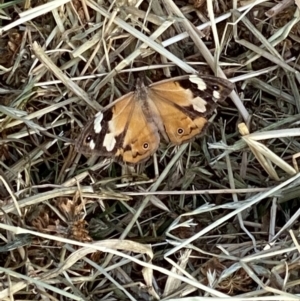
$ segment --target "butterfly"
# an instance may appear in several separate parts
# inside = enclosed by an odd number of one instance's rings
[[[87,123],[77,140],[75,146],[77,151],[89,155],[95,154],[97,155],[114,157],[121,161],[135,164],[146,160],[158,150],[161,136],[165,141],[178,145],[188,141],[202,133],[207,125],[209,116],[216,107],[218,101],[222,101],[233,91],[234,85],[228,80],[212,76],[202,75],[186,75],[157,82],[147,86],[141,81],[137,81],[136,90],[119,98],[112,107],[97,113],[94,118]]]

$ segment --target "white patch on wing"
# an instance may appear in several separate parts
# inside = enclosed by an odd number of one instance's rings
[[[196,97],[191,100],[193,105],[194,110],[200,112],[200,113],[204,113],[208,110],[206,110],[206,106],[207,102],[203,99],[200,97]]]
[[[106,134],[104,138],[103,145],[106,149],[108,151],[112,151],[116,143],[116,141],[115,136],[111,133],[107,134]]]
[[[215,90],[214,92],[213,90],[213,97],[216,99],[220,99],[220,93],[219,92]]]
[[[90,148],[90,149],[94,150],[95,146],[95,144],[94,140],[91,140],[89,144]]]
[[[102,112],[98,112],[95,116],[94,125],[94,130],[96,134],[99,134],[101,132],[102,128],[102,127],[101,123],[103,118],[103,114]]]
[[[189,79],[192,83],[196,84],[199,90],[204,91],[207,89],[207,86],[204,80],[199,77],[200,76],[195,75],[191,75],[190,77],[189,75]]]

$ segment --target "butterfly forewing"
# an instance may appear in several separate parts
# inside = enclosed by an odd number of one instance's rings
[[[149,99],[153,101],[164,126],[164,133],[161,134],[174,144],[180,144],[190,140],[194,137],[201,134],[207,125],[208,120],[207,116],[213,111],[216,106],[216,102],[224,100],[233,89],[233,84],[225,80],[209,76],[205,77],[199,77],[193,75],[162,82],[154,85],[149,89]]]
[[[100,112],[91,120],[78,139],[76,145],[77,151],[87,154],[95,154],[105,156],[112,156],[129,163],[137,163],[147,159],[156,151],[159,145],[159,136],[155,123],[144,114],[143,108],[136,99],[136,94],[130,94],[130,97],[124,97],[111,108],[103,114],[102,121],[99,117]]]
[[[111,156],[122,143],[124,139],[124,132],[122,129],[126,128],[130,118],[135,103],[134,100],[134,94],[130,93],[124,97],[119,102],[121,105],[117,106],[115,105],[102,113],[103,112],[98,112],[92,120],[90,120],[81,133],[76,143],[76,149],[80,152],[89,155],[93,154],[107,156]],[[116,137],[119,138],[117,142]]]

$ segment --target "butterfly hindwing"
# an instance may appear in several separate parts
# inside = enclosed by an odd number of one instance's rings
[[[145,112],[145,108],[139,102],[139,100],[135,99],[138,96],[134,93],[133,106],[129,114],[128,110],[123,110],[123,104],[119,102],[113,107],[115,113],[119,112],[119,114],[114,114],[115,117],[109,122],[111,130],[112,136],[114,131],[120,128],[123,130],[119,134],[122,138],[116,152],[115,156],[126,162],[133,163],[137,163],[148,159],[158,148],[160,140],[156,125],[150,115]],[[118,122],[122,119],[127,119],[125,127],[121,125],[125,123]]]

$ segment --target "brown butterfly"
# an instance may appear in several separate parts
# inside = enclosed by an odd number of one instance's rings
[[[146,86],[138,80],[136,90],[119,98],[113,106],[103,112],[98,112],[92,120],[85,126],[76,143],[76,150],[82,153],[114,157],[128,163],[138,163],[147,159],[156,152],[159,146],[160,135],[168,142],[179,145],[190,140],[203,132],[208,122],[208,117],[215,109],[217,101],[223,101],[231,92],[234,86],[230,81],[212,76],[185,75],[175,78],[165,80]]]

